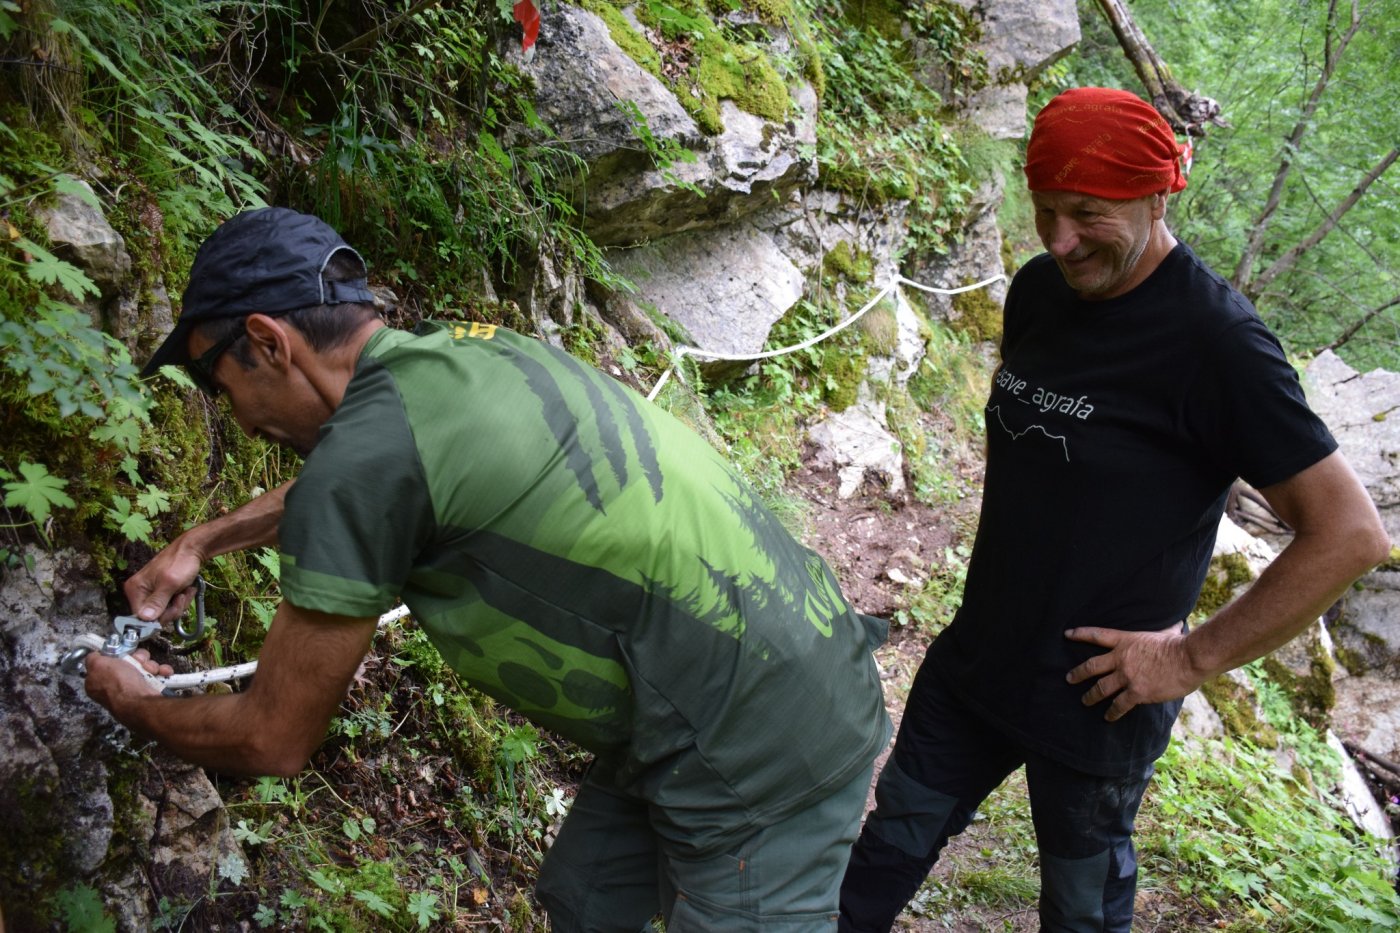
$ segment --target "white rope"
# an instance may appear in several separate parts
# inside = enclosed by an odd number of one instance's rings
[[[662,375],[647,396],[648,401],[653,401],[674,372],[684,383],[684,375],[680,365],[685,356],[732,361],[753,361],[771,358],[803,350],[831,337],[853,324],[877,304],[901,285],[908,285],[925,292],[947,295],[955,295],[987,286],[994,282],[1007,279],[1005,275],[998,274],[976,283],[952,289],[945,289],[925,285],[896,274],[889,283],[856,312],[846,319],[821,334],[797,344],[755,354],[727,354],[684,345],[674,348],[672,355],[673,363]]]
[[[257,669],[258,661],[165,677],[149,674],[138,660],[128,654],[122,657],[142,671],[148,682],[158,689],[171,689],[175,690],[201,688],[210,684],[242,679],[251,676]],[[408,606],[400,606],[378,617],[377,627],[381,628],[410,614]],[[88,634],[76,639],[75,644],[99,651],[104,643],[101,636]]]

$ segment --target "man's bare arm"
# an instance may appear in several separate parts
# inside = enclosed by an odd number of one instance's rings
[[[298,608],[284,601],[274,618],[258,660],[258,669],[249,688],[244,693],[167,698],[152,690],[134,667],[121,659],[89,654],[87,662],[86,692],[135,733],[157,741],[182,758],[205,767],[231,774],[292,776],[300,771],[320,742],[370,644],[378,620],[330,615]]]
[[[192,585],[205,562],[213,556],[251,547],[276,545],[286,494],[292,485],[290,481],[221,517],[194,527],[179,536],[125,583],[124,590],[134,614],[143,619],[167,623],[183,615],[194,594]]]
[[[1222,609],[1206,623],[1184,636],[1176,625],[1159,632],[1130,632],[1096,627],[1067,630],[1066,637],[1111,649],[1074,668],[1067,676],[1070,684],[1095,680],[1082,699],[1086,706],[1114,697],[1106,718],[1115,721],[1136,705],[1181,698],[1211,678],[1264,655],[1289,641],[1331,606],[1354,580],[1388,557],[1390,542],[1369,495],[1341,454],[1336,452],[1287,480],[1260,490],[1273,508],[1295,529],[1294,539],[1241,597]]]

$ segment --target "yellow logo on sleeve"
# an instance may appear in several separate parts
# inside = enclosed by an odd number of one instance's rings
[[[468,326],[461,324],[453,324],[452,335],[454,340],[460,340],[464,338],[476,338],[486,340],[492,339],[499,325],[474,322]]]

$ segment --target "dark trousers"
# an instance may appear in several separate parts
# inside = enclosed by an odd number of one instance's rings
[[[558,838],[543,863],[535,891],[549,915],[552,929],[564,933],[633,933],[652,929],[652,917],[660,912],[670,933],[829,933],[836,928],[838,891],[869,787],[872,768],[867,767],[828,797],[778,823],[755,830],[753,835],[730,851],[699,857],[660,838],[652,828],[648,804],[590,776],[582,784]]]
[[[921,885],[949,839],[965,829],[980,803],[1014,770],[1024,763],[1041,865],[1040,920],[1044,931],[1129,931],[1136,883],[1136,860],[1131,838],[1136,813],[1153,769],[1127,778],[1108,778],[1082,773],[1020,747],[1014,740],[971,711],[939,681],[939,675],[926,663],[920,670],[911,689],[894,750],[876,785],[876,810],[871,813],[854,848],[841,890],[839,930],[843,933],[885,933]]]

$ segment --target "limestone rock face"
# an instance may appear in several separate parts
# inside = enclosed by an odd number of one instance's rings
[[[33,568],[8,569],[0,585],[0,612],[4,620],[0,636],[0,810],[6,845],[0,847],[0,898],[13,929],[32,929],[40,921],[28,913],[57,889],[81,883],[103,890],[105,903],[123,905],[116,925],[125,932],[150,929],[149,879],[158,878],[167,894],[196,898],[208,891],[216,860],[238,850],[226,826],[222,802],[204,772],[157,753],[158,767],[136,753],[129,734],[84,693],[81,678],[59,672],[57,661],[78,634],[108,632],[111,622],[90,561],[70,551],[51,554],[31,550]],[[136,852],[135,843],[150,843],[147,852]]]
[[[867,397],[841,412],[830,416],[812,427],[809,432],[809,440],[817,446],[814,461],[819,467],[836,469],[839,480],[838,496],[851,499],[868,479],[875,480],[886,498],[897,499],[903,497],[904,487],[901,443],[885,427],[885,405]]]
[[[171,303],[163,282],[158,278],[142,291],[123,237],[115,230],[102,212],[82,197],[69,193],[60,193],[52,205],[38,211],[37,216],[45,226],[56,255],[78,267],[97,287],[100,293],[86,298],[81,306],[89,315],[93,326],[121,340],[139,364],[164,338],[173,326]],[[91,190],[87,182],[79,181],[80,185]]]
[[[606,171],[610,162],[634,166],[645,164],[645,152],[636,133],[634,119],[616,102],[631,102],[657,138],[695,145],[702,138],[698,127],[667,88],[612,41],[607,26],[595,14],[567,4],[551,4],[543,10],[539,39],[527,60],[513,43],[508,55],[536,83],[535,106],[540,118],[554,130],[558,144],[569,149],[592,167]]]
[[[803,295],[804,283],[801,271],[783,255],[772,236],[746,223],[730,229],[684,233],[634,249],[615,251],[609,257],[614,266],[638,286],[632,301],[649,306],[682,325],[693,346],[735,356],[760,352],[773,324]],[[715,363],[711,368],[743,369],[747,363]]]
[[[1400,542],[1400,374],[1379,370],[1360,374],[1331,352],[1326,350],[1310,363],[1305,374],[1309,402],[1337,438],[1343,454],[1366,486],[1393,541]],[[1334,629],[1338,639],[1365,668],[1389,671],[1392,676],[1400,675],[1400,572],[1389,565],[1362,578],[1358,587],[1345,596],[1341,615]]]
[[[57,255],[82,269],[100,290],[99,301],[104,303],[112,299],[129,279],[132,265],[124,240],[110,224],[99,209],[77,195],[62,192],[50,208],[39,211]],[[92,190],[85,182],[79,182],[83,187]]]
[[[909,277],[922,284],[939,289],[951,290],[992,279],[984,288],[987,296],[999,309],[1004,303],[1009,283],[1001,256],[1002,237],[995,216],[1004,196],[1005,182],[998,178],[983,185],[972,197],[969,205],[967,226],[960,242],[952,244],[944,254],[919,256],[909,263]],[[932,317],[956,323],[959,316],[952,296],[936,293],[923,293],[921,298]]]
[[[980,19],[983,34],[976,46],[986,60],[991,82],[961,100],[960,105],[967,119],[997,139],[1018,139],[1024,137],[1026,126],[1027,83],[1071,51],[1081,36],[1076,4],[1070,0],[998,0],[992,3],[983,3],[976,0],[954,0]],[[945,73],[927,69],[924,78],[950,102],[957,99],[956,86]],[[920,55],[924,61],[938,61],[937,55]]]
[[[601,246],[629,244],[693,229],[712,228],[739,220],[817,178],[814,158],[816,94],[805,82],[793,86],[791,118],[779,124],[745,112],[730,101],[721,102],[722,133],[707,139],[671,92],[615,44],[602,20],[586,10],[559,4],[544,14],[541,38],[528,61],[516,49],[509,52],[536,81],[536,107],[541,116],[555,131],[560,142],[588,165],[578,202],[584,230]],[[643,142],[635,117],[643,117],[647,130],[658,142],[690,149],[695,159],[657,167]],[[788,43],[781,33],[772,40],[781,51]]]

